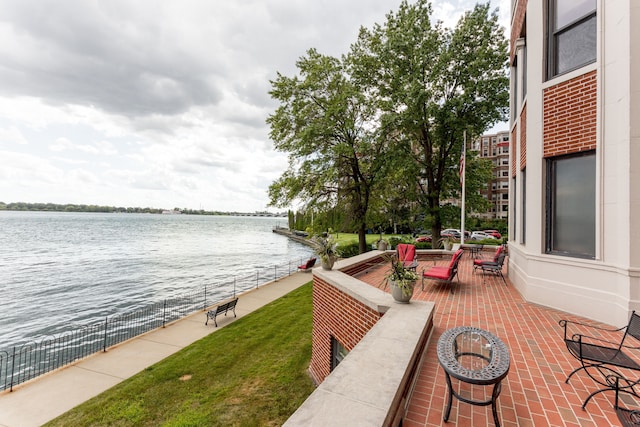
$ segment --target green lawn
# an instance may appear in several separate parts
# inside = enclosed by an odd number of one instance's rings
[[[271,426],[282,424],[315,389],[307,373],[311,355],[312,311],[312,287],[309,283],[300,288],[206,337],[50,422],[48,426]]]

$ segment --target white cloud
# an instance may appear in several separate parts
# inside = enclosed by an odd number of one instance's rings
[[[295,73],[295,61],[311,47],[329,55],[342,55],[356,39],[360,27],[384,22],[386,13],[397,8],[401,0],[365,0],[344,1],[275,0],[265,1],[153,0],[62,0],[55,2],[0,2],[0,111],[0,199],[5,202],[18,201],[99,204],[122,206],[180,207],[246,211],[262,210],[267,206],[267,188],[287,167],[286,155],[273,150],[265,120],[277,105],[269,98],[270,81],[279,72],[289,76]],[[454,24],[464,9],[474,7],[475,0],[434,1],[434,12],[446,23]],[[493,1],[501,7],[501,18],[508,24],[510,0]]]
[[[11,126],[6,128],[0,128],[0,141],[7,146],[16,145],[24,145],[28,144],[28,140],[24,136],[22,132],[15,126]]]

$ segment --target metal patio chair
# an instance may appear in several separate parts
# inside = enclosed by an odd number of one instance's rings
[[[579,371],[583,370],[598,384],[604,387],[591,393],[586,399],[582,406],[583,410],[592,397],[600,393],[611,390],[617,393],[622,392],[637,395],[634,388],[640,380],[630,379],[623,374],[629,370],[640,373],[640,365],[636,359],[640,354],[640,316],[634,310],[627,326],[617,329],[609,329],[568,320],[560,320],[559,324],[564,328],[564,340],[570,354],[578,360],[581,365],[570,373],[564,383],[568,383],[571,377]],[[619,341],[614,341],[612,337],[619,337]],[[572,333],[571,329],[577,331]],[[637,354],[633,354],[634,350]]]

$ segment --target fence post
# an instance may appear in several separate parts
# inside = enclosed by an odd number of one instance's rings
[[[207,306],[207,287],[205,284],[204,291],[204,296],[203,307],[203,311],[205,311]]]
[[[258,288],[259,284],[259,270],[256,270],[256,288]]]
[[[162,327],[165,328],[166,318],[166,310],[167,302],[166,298],[163,302],[163,316]]]
[[[277,281],[277,265],[274,265],[274,281]]]
[[[108,316],[105,317],[104,333],[103,348],[103,352],[106,352],[107,342],[107,336],[108,320]]]
[[[10,383],[9,390],[11,393],[13,391],[12,386],[13,388],[15,370],[16,360],[15,361],[16,355],[16,348],[14,345],[13,349],[12,360],[11,379]]]

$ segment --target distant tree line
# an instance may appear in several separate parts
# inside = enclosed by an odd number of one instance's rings
[[[31,203],[23,202],[8,203],[0,202],[0,210],[15,211],[38,211],[61,212],[82,212],[105,213],[137,213],[162,214],[168,210],[161,208],[122,207],[78,204]],[[255,216],[283,216],[286,214],[274,214],[266,211],[250,213],[242,212],[230,212],[198,210],[183,208],[174,208],[172,211],[190,215],[202,215]]]

